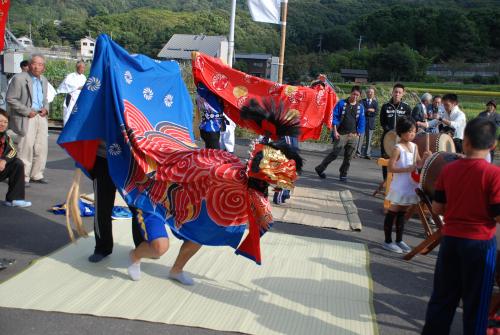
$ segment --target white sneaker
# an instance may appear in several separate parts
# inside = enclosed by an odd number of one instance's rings
[[[400,248],[401,248],[404,253],[407,253],[411,251],[412,249],[403,241],[399,242],[396,242],[396,245]]]
[[[384,242],[382,246],[383,248],[383,249],[397,253],[403,253],[403,251],[399,246],[392,242],[393,243],[386,243]]]
[[[4,203],[5,206],[12,207],[29,207],[33,204],[31,202],[23,200],[13,200],[12,202],[6,201]]]

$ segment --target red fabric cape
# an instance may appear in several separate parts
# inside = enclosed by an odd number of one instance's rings
[[[197,52],[192,61],[193,73],[195,84],[202,83],[213,93],[223,101],[225,113],[237,124],[242,127],[251,129],[258,134],[264,135],[263,130],[252,121],[242,120],[240,116],[240,109],[252,98],[262,101],[264,99],[272,99],[278,104],[283,103],[286,110],[296,110],[300,113],[301,134],[298,140],[316,139],[320,137],[323,124],[329,128],[332,128],[332,111],[337,101],[337,97],[334,91],[322,89],[318,90],[307,87],[299,86],[284,85],[249,75],[245,73],[231,68],[224,64],[218,59]]]

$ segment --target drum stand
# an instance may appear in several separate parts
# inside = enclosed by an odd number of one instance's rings
[[[419,188],[418,188],[415,190],[420,199],[420,201],[417,206],[418,213],[420,217],[421,222],[425,232],[426,237],[424,241],[419,244],[419,245],[412,249],[412,251],[404,256],[404,260],[410,260],[419,253],[425,255],[432,251],[440,242],[441,236],[441,227],[444,225],[439,215],[437,215],[433,212],[430,200],[424,192]],[[427,219],[425,210],[427,210],[430,214],[437,227],[437,231],[433,231]]]

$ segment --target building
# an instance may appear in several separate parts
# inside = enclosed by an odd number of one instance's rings
[[[341,70],[340,74],[343,79],[345,82],[364,83],[368,82],[368,72],[367,70],[357,69],[341,69]]]
[[[158,54],[158,58],[162,58],[178,60],[190,60],[192,51],[198,51],[213,57],[220,58],[226,61],[228,54],[228,42],[225,36],[190,35],[184,34],[174,34]]]
[[[96,40],[88,36],[83,38],[80,41],[80,50],[81,58],[85,60],[89,59],[93,59]]]
[[[253,53],[239,53],[235,55],[235,64],[237,64],[238,69],[244,72],[257,77],[269,79],[271,74],[271,66],[272,56],[271,54]]]

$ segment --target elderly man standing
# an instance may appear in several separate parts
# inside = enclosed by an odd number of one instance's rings
[[[43,75],[45,68],[45,60],[43,56],[38,54],[32,56],[29,63],[29,71],[20,73],[14,76],[7,92],[8,112],[11,120],[10,125],[10,129],[17,135],[14,141],[17,145],[18,151],[18,157],[23,161],[25,169],[25,181],[28,186],[30,181],[37,183],[47,184],[47,182],[44,177],[44,172],[46,163],[48,146],[48,125],[47,118],[49,110],[49,104],[47,100],[48,84],[47,80]]]
[[[424,129],[428,127],[429,126],[427,122],[427,120],[429,116],[428,106],[431,105],[432,97],[433,96],[429,93],[424,93],[421,97],[420,102],[413,108],[411,116],[415,121],[418,129]]]
[[[82,61],[78,61],[76,65],[76,71],[67,75],[63,81],[57,89],[57,93],[65,93],[66,95],[63,105],[63,124],[66,124],[70,116],[74,106],[84,85],[86,81],[86,77],[83,73],[85,72],[85,63]]]

